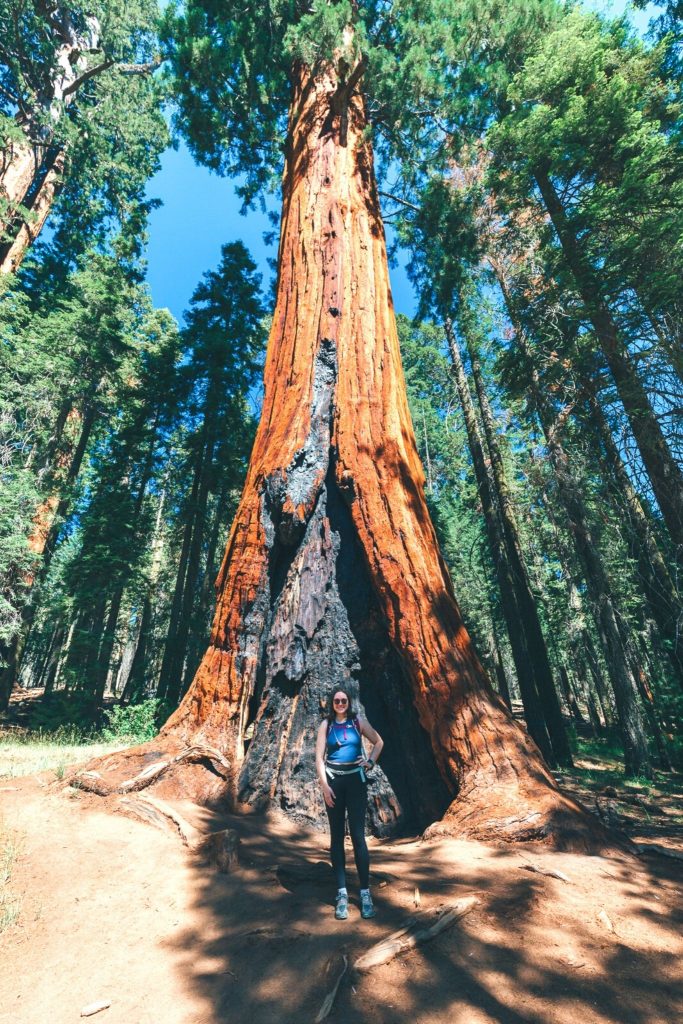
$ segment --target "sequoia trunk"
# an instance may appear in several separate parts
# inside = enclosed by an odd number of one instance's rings
[[[263,411],[242,496],[218,579],[218,603],[209,646],[185,699],[162,732],[161,743],[209,742],[229,759],[228,789],[235,805],[278,806],[307,821],[319,821],[324,809],[315,777],[313,749],[322,700],[332,686],[355,682],[363,712],[387,739],[381,770],[371,789],[370,811],[375,831],[391,830],[400,822],[423,825],[448,811],[441,827],[480,837],[518,839],[554,835],[561,841],[592,842],[599,830],[576,805],[559,793],[536,748],[493,691],[463,625],[425,504],[422,472],[409,415],[388,278],[386,252],[362,97],[342,85],[329,65],[313,75],[300,66],[294,77],[284,184],[277,298],[266,362]]]
[[[0,195],[4,201],[2,218],[0,224],[3,233],[8,229],[40,171],[47,149],[47,144],[37,142],[33,144],[27,141],[21,140],[14,142],[5,150],[0,167]],[[30,128],[26,136],[30,136]]]

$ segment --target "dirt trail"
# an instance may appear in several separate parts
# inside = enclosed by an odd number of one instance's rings
[[[344,979],[329,1020],[333,1024],[641,1024],[663,1024],[680,1019],[683,916],[683,862],[651,854],[639,860],[554,854],[537,847],[494,848],[464,841],[372,843],[374,887],[379,913],[375,921],[361,922],[353,888],[351,914],[346,923],[333,920],[331,874],[327,866],[324,836],[299,829],[286,819],[249,817],[230,821],[184,806],[180,811],[206,832],[229,824],[241,833],[241,867],[230,877],[205,867],[173,836],[113,811],[111,803],[46,780],[47,776],[12,780],[0,787],[0,812],[6,828],[20,837],[21,851],[12,873],[11,888],[21,899],[20,921],[0,936],[0,1021],[4,1024],[73,1024],[86,1004],[107,999],[112,1005],[92,1019],[101,1024],[303,1024],[313,1022],[344,952],[353,959],[397,927],[414,909],[415,888],[419,889],[422,910],[475,891],[481,900],[475,910],[434,941],[360,977]],[[529,871],[528,864],[565,873],[572,883]]]

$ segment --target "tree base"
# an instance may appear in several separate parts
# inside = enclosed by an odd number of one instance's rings
[[[514,784],[488,786],[481,792],[473,791],[458,797],[449,807],[442,819],[429,826],[422,835],[425,840],[436,840],[443,837],[453,837],[471,839],[487,843],[542,843],[554,850],[592,855],[636,854],[635,848],[627,837],[606,827],[580,804],[557,789],[542,786],[526,789]]]
[[[543,786],[525,791],[517,784],[502,784],[481,788],[470,786],[448,808],[442,818],[430,824],[423,832],[423,840],[434,841],[444,838],[471,839],[489,844],[541,843],[556,850],[592,855],[628,854],[638,855],[637,849],[626,836],[605,826],[579,803],[560,791]],[[217,750],[199,744],[186,748],[167,741],[154,740],[140,746],[96,759],[68,777],[71,785],[103,797],[131,794],[150,789],[164,800],[189,800],[199,805],[240,813],[252,813],[259,808],[244,803],[237,806],[230,800],[229,764]],[[307,820],[308,825],[321,826],[320,819]],[[304,814],[287,815],[303,821]]]
[[[218,750],[199,744],[188,747],[154,740],[145,744],[99,758],[87,763],[84,768],[76,770],[67,778],[71,785],[103,797],[136,793],[152,788],[159,794],[172,799],[189,799],[199,804],[211,805],[222,800],[226,791],[230,765]]]

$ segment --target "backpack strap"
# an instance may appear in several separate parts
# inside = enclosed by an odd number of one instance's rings
[[[352,721],[352,725],[355,730],[358,734],[361,739],[361,745],[362,743],[362,733],[360,717],[356,716]],[[330,733],[332,729],[332,724],[328,718],[327,723],[326,734],[326,738],[329,738]]]

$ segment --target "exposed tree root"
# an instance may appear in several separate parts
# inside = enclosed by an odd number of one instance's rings
[[[120,753],[101,758],[89,763],[84,770],[76,771],[70,780],[71,785],[103,797],[115,794],[126,794],[138,792],[160,781],[162,777],[173,773],[178,767],[209,762],[212,771],[225,781],[231,766],[222,754],[214,748],[199,744],[186,747],[175,753],[154,749],[151,743]],[[131,776],[131,767],[141,769]]]
[[[545,869],[537,865],[530,862],[526,862],[521,866],[521,870],[525,870],[564,881],[565,883],[572,884],[570,878],[564,873],[555,869]]]
[[[118,803],[123,811],[159,828],[164,831],[168,831],[170,826],[171,830],[179,835],[184,845],[191,849],[196,849],[204,838],[197,829],[185,820],[175,809],[165,802],[147,793],[144,797],[124,798]]]
[[[606,826],[580,804],[562,792],[545,779],[536,786],[529,787],[529,779],[524,786],[515,781],[484,786],[475,785],[460,793],[450,806],[443,818],[430,826],[422,835],[425,840],[453,837],[467,838],[489,843],[542,843],[556,850],[594,855],[625,854],[637,855],[637,849],[626,836]]]
[[[683,853],[677,851],[656,843],[639,843],[636,848],[640,854],[649,854],[654,853],[666,857],[678,860],[683,861]]]
[[[488,843],[541,843],[553,849],[591,854],[639,853],[627,837],[603,824],[580,804],[559,790],[548,773],[538,780],[512,777],[496,781],[478,779],[475,772],[441,818],[429,826],[422,835],[425,840],[437,840],[442,837],[468,838]],[[144,806],[127,806],[131,812],[164,828],[164,818],[173,822],[173,827],[189,847],[194,847],[196,838],[159,795],[169,799],[188,798],[201,805],[219,798],[226,799],[233,811],[240,811],[230,800],[231,764],[216,747],[203,744],[181,746],[163,735],[146,744],[97,759],[74,773],[70,780],[71,785],[103,797],[114,795],[130,796],[154,786],[155,797],[147,797]]]

